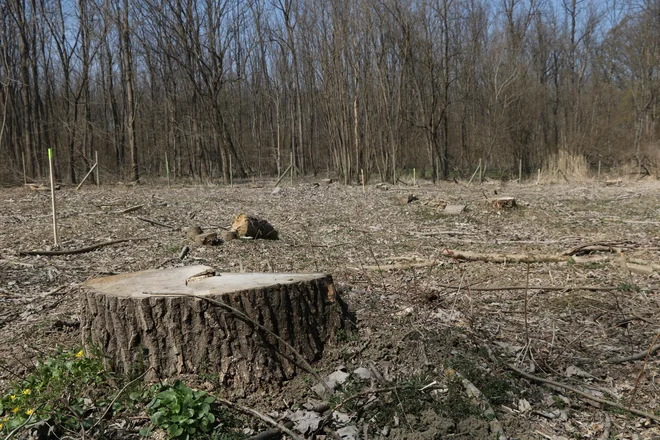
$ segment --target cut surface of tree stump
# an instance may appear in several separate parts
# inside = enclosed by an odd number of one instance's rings
[[[341,301],[336,295],[331,276],[323,274],[231,273],[216,273],[214,269],[206,266],[191,266],[181,268],[138,272],[94,279],[85,283],[81,300],[81,325],[83,341],[86,349],[98,348],[103,354],[109,368],[126,373],[150,369],[145,378],[149,380],[189,373],[213,373],[232,392],[248,392],[289,379],[300,369],[299,361],[289,348],[271,334],[226,308],[199,298],[204,297],[221,302],[236,309],[290,344],[310,363],[320,359],[326,343],[333,340],[336,331],[344,326],[344,313]]]
[[[232,224],[231,230],[236,232],[238,237],[243,237],[258,238],[274,240],[278,240],[278,232],[269,222],[264,219],[244,214],[240,214],[235,219]]]

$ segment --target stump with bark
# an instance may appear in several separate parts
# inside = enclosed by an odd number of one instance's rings
[[[149,369],[146,379],[150,380],[189,373],[215,373],[223,384],[234,392],[245,393],[290,379],[300,368],[300,360],[276,335],[289,344],[310,363],[320,359],[326,343],[334,340],[335,332],[345,325],[343,305],[335,292],[331,276],[322,274],[218,273],[206,266],[191,266],[175,269],[146,271],[95,279],[85,283],[82,298],[81,326],[84,346],[88,349],[95,347],[100,349],[109,368],[126,373]]]
[[[278,232],[269,222],[264,219],[244,214],[239,214],[234,220],[232,224],[231,230],[236,232],[237,236],[240,237],[258,238],[276,240],[278,239]]]
[[[516,208],[517,204],[514,197],[500,197],[488,199],[488,203],[496,210],[509,209]]]

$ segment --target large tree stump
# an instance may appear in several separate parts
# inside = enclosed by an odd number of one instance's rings
[[[335,332],[345,324],[341,300],[336,296],[331,276],[320,274],[230,273],[216,274],[213,269],[205,266],[192,266],[174,269],[146,271],[95,279],[85,283],[82,298],[81,326],[84,345],[88,348],[97,347],[103,353],[108,367],[124,373],[151,368],[146,378],[150,380],[186,373],[217,373],[222,383],[237,392],[252,391],[267,384],[280,383],[291,378],[299,369],[299,361],[287,346],[251,322],[222,307],[199,298],[204,297],[220,301],[240,311],[289,343],[310,363],[319,359],[327,342],[334,339]]]

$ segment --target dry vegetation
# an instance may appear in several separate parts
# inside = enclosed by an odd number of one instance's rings
[[[330,272],[355,318],[356,331],[343,333],[315,367],[323,376],[343,365],[349,372],[362,365],[376,374],[375,388],[406,384],[424,386],[436,381],[440,389],[434,391],[442,401],[406,398],[406,389],[374,396],[392,404],[390,410],[356,398],[345,407],[360,432],[374,438],[386,434],[393,438],[488,438],[489,419],[446,378],[456,371],[484,393],[508,437],[520,439],[601,438],[659,438],[660,430],[654,421],[588,400],[562,388],[544,386],[515,374],[507,365],[571,386],[592,395],[659,416],[658,357],[614,364],[609,361],[648,349],[660,327],[660,273],[636,274],[625,265],[633,259],[658,264],[660,253],[660,187],[656,181],[624,182],[619,186],[606,186],[593,181],[582,184],[524,185],[489,182],[468,187],[452,183],[383,189],[320,184],[300,183],[272,194],[272,183],[225,186],[121,186],[58,191],[62,248],[73,249],[108,240],[139,237],[147,240],[120,243],[83,254],[47,257],[20,255],[21,251],[47,248],[52,243],[49,194],[16,188],[0,191],[0,395],[6,391],[10,381],[28,374],[35,362],[63,347],[74,349],[81,346],[77,303],[81,284],[91,277],[147,269],[206,263],[223,271]],[[235,240],[214,247],[193,245],[184,232],[141,221],[141,216],[179,229],[194,225],[219,232],[229,226],[233,217],[242,212],[266,218],[279,230],[281,240]],[[257,395],[227,397],[261,411],[283,413],[313,399],[310,377],[303,371],[295,380]],[[594,249],[596,257],[577,256],[567,262],[523,264],[462,261],[443,255],[443,250],[553,255],[593,242],[607,243]],[[483,201],[495,194],[517,197],[518,209],[495,211]],[[441,201],[468,205],[465,213],[446,217],[435,206]],[[215,392],[223,392],[210,378],[190,378],[188,382]],[[412,192],[420,200],[404,205],[397,200]],[[183,261],[177,257],[186,244],[192,251]],[[256,431],[266,427],[254,421],[248,422]],[[140,210],[120,214],[124,209],[140,205]]]

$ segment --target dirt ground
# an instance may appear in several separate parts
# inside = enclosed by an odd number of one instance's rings
[[[59,229],[63,249],[73,249],[112,239],[148,237],[142,241],[121,243],[84,254],[52,257],[19,255],[19,251],[45,249],[53,244],[49,194],[20,188],[0,189],[0,394],[14,377],[27,373],[34,361],[62,348],[80,347],[78,304],[79,287],[88,278],[139,270],[205,264],[230,272],[329,272],[357,322],[356,332],[342,335],[315,366],[323,376],[343,367],[350,372],[361,366],[377,372],[379,386],[413,380],[422,385],[445,382],[452,370],[469,379],[489,400],[509,439],[659,439],[660,427],[656,422],[583,398],[567,390],[530,381],[507,368],[508,363],[534,375],[566,384],[596,396],[660,416],[660,353],[645,361],[608,362],[647,350],[660,330],[660,272],[650,264],[660,264],[660,184],[656,181],[626,182],[611,187],[596,182],[542,186],[495,182],[469,186],[447,182],[437,185],[382,187],[347,187],[336,183],[315,185],[312,179],[273,192],[273,182],[220,186],[108,186],[58,191]],[[432,405],[416,405],[401,399],[391,419],[354,417],[361,438],[494,438],[487,427],[492,418],[477,413],[453,418]],[[267,218],[279,231],[280,241],[236,240],[217,246],[195,246],[183,233],[137,219],[143,217],[179,228],[195,225],[214,231],[226,230],[239,212]],[[443,255],[443,250],[521,254],[556,254],[593,242],[601,243],[587,262],[582,255],[567,262],[526,264],[464,261]],[[282,412],[313,399],[309,377],[303,374],[266,395],[246,396],[240,400],[263,411]],[[494,195],[515,197],[519,207],[497,211],[484,201]],[[443,203],[468,205],[460,215],[446,215],[437,207]],[[631,273],[626,262],[647,263],[652,273]],[[399,198],[414,193],[420,199],[406,205]],[[192,250],[183,261],[177,257],[185,244]],[[123,215],[117,212],[139,204],[143,208]],[[529,285],[530,289],[505,289]],[[501,290],[477,290],[504,286]]]

